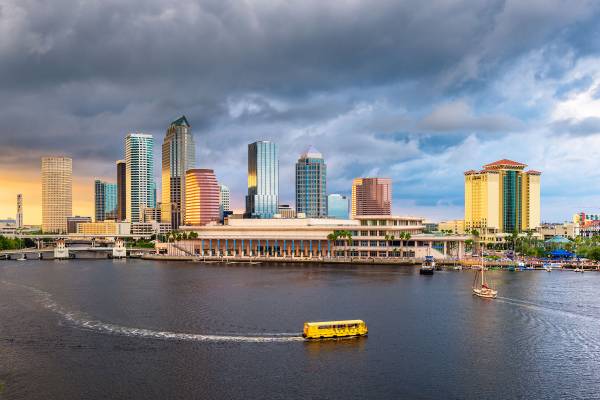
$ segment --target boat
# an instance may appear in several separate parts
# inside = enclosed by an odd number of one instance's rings
[[[15,260],[17,261],[26,261],[27,259],[25,254],[23,252],[20,257]]]
[[[549,264],[547,263],[543,265],[544,270],[548,272],[552,272],[552,264]]]
[[[463,268],[462,265],[456,265],[458,266],[454,266],[454,270],[461,271],[462,271]]]
[[[429,255],[427,255],[424,260],[421,266],[420,270],[420,274],[423,275],[434,275],[435,265],[434,257]]]
[[[484,275],[485,269],[483,265],[481,270],[477,270],[475,274],[473,285],[472,289],[473,295],[484,298],[495,299],[497,296],[498,291],[490,287],[485,279]],[[479,282],[479,275],[481,275],[481,282]]]
[[[581,267],[578,266],[578,267],[574,269],[574,272],[578,272],[582,273],[586,271]]]
[[[309,322],[305,322],[302,337],[311,340],[316,340],[330,338],[342,338],[367,336],[368,330],[366,323],[362,320],[343,320],[339,321]]]

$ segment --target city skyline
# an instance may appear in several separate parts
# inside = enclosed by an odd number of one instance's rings
[[[38,159],[45,155],[64,155],[73,158],[73,214],[93,215],[92,178],[114,182],[114,161],[122,157],[121,145],[126,132],[143,131],[153,135],[157,144],[163,143],[166,124],[184,113],[194,127],[198,167],[214,169],[217,177],[231,189],[232,207],[243,210],[246,191],[245,144],[268,139],[280,145],[280,203],[294,203],[293,176],[298,152],[311,143],[328,156],[328,192],[349,195],[352,179],[358,176],[390,176],[394,183],[393,213],[422,215],[434,220],[460,218],[463,213],[462,171],[501,158],[520,160],[545,173],[542,191],[542,221],[561,221],[578,211],[598,212],[600,195],[595,188],[600,150],[600,52],[596,25],[600,4],[582,2],[572,5],[566,13],[560,1],[491,7],[489,3],[437,5],[407,1],[373,8],[359,2],[352,6],[352,14],[370,16],[350,22],[344,5],[332,5],[324,16],[314,4],[282,4],[276,11],[266,4],[231,4],[215,10],[201,3],[185,25],[175,23],[166,3],[141,9],[116,3],[104,6],[102,14],[87,6],[76,12],[66,3],[55,4],[55,13],[45,13],[32,3],[14,2],[0,17],[9,31],[3,35],[1,77],[2,87],[0,170],[0,217],[15,217],[15,195],[23,193],[25,224],[41,223]],[[80,39],[90,32],[104,45],[90,51],[89,44]],[[131,22],[107,30],[104,23],[115,15]],[[276,15],[285,15],[289,35],[280,37]],[[157,55],[154,63],[144,62],[148,47]],[[401,38],[420,37],[419,47]],[[156,183],[160,182],[160,165],[154,169]],[[111,60],[128,60],[118,69]],[[340,36],[353,45],[340,46]],[[309,36],[303,34],[305,26],[313,27]],[[156,145],[154,157],[159,161],[160,149]],[[157,19],[150,29],[144,21]],[[208,23],[208,14],[220,23]],[[223,43],[204,39],[218,37]]]

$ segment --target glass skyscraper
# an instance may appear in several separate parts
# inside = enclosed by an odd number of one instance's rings
[[[173,229],[177,229],[184,221],[183,215],[185,211],[185,187],[186,171],[195,167],[195,146],[194,139],[191,132],[191,127],[184,115],[178,119],[172,122],[168,128],[166,134],[162,147],[162,196],[161,213],[163,222],[170,222]]]
[[[326,182],[326,165],[321,153],[312,146],[310,146],[300,157],[296,164],[296,213],[303,213],[310,218],[318,218],[325,217],[327,213]]]
[[[95,221],[113,220],[117,219],[117,184],[109,183],[99,180],[95,180],[94,186],[95,188]]]
[[[272,218],[278,211],[279,172],[278,147],[276,144],[269,141],[259,141],[248,145],[248,194],[246,197],[246,216],[253,218]]]
[[[117,170],[117,218],[119,221],[123,221],[127,219],[126,206],[127,201],[126,188],[126,164],[125,160],[119,160],[116,162]]]
[[[127,135],[125,142],[126,180],[126,186],[127,202],[126,206],[129,222],[142,222],[142,209],[156,207],[156,200],[154,176],[153,170],[154,166],[153,147],[154,143],[152,135],[140,133],[131,133]]]
[[[331,194],[327,197],[328,203],[327,207],[328,211],[328,217],[332,218],[341,219],[348,219],[349,217],[350,202],[348,197],[338,194]]]

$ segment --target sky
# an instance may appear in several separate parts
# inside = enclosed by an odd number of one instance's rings
[[[485,0],[303,1],[81,0],[0,0],[0,218],[16,214],[16,193],[24,193],[25,224],[41,223],[40,158],[45,155],[66,155],[74,158],[74,215],[93,215],[93,179],[116,180],[115,161],[124,157],[124,137],[129,131],[154,134],[156,175],[159,188],[160,147],[168,124],[183,114],[191,124],[197,147],[197,167],[213,168],[220,182],[231,188],[233,208],[242,209],[246,190],[247,144],[257,140],[274,140],[280,148],[280,203],[294,203],[294,162],[311,143],[324,154],[328,167],[328,192],[349,194],[353,177],[376,176],[393,178],[393,213],[419,215],[435,221],[463,217],[464,172],[502,158],[517,160],[542,173],[542,221],[564,221],[577,211],[600,212],[600,2],[571,0]]]

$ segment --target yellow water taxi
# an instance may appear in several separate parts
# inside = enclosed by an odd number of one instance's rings
[[[362,320],[344,320],[340,321],[308,322],[304,324],[303,334],[302,336],[307,339],[341,338],[342,337],[353,337],[366,336],[368,333],[368,329],[366,323]]]

